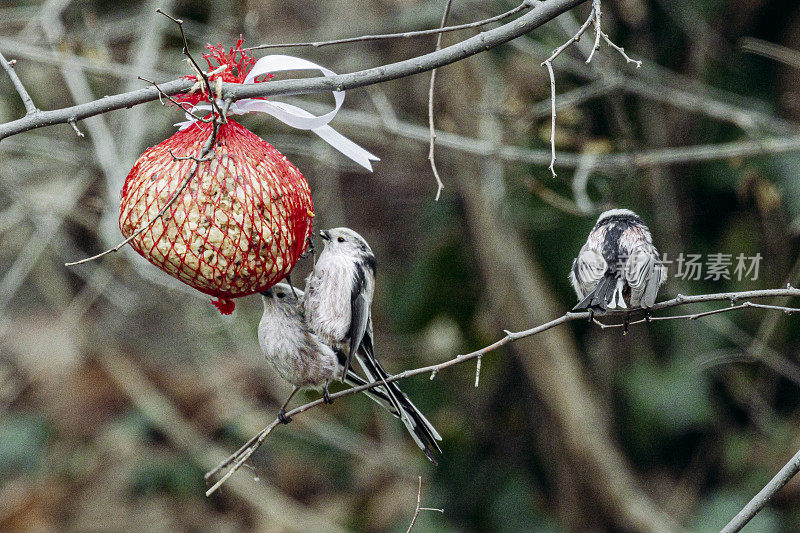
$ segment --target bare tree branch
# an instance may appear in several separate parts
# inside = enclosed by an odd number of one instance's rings
[[[595,11],[593,9],[586,21],[571,38],[556,49],[548,59],[540,64],[546,67],[549,75],[551,92],[551,160],[549,168],[554,178],[557,176],[554,168],[556,160],[555,147],[555,135],[556,113],[555,101],[556,93],[555,77],[552,65],[553,60],[557,58],[564,50],[574,43],[578,41],[588,28],[595,17]]]
[[[770,481],[721,531],[721,533],[735,533],[741,530],[757,513],[761,511],[773,496],[800,471],[800,450],[792,458]]]
[[[434,200],[438,201],[444,186],[439,174],[435,161],[435,141],[436,137],[434,117],[434,91],[437,69],[432,69],[428,94],[428,119],[430,135],[428,158],[434,176],[437,184],[437,191]],[[452,0],[447,0],[444,12],[441,21],[440,27],[444,27],[450,12]],[[439,33],[436,42],[435,51],[441,50],[442,40],[442,33]]]
[[[408,528],[407,533],[410,533],[413,528],[420,513],[420,511],[426,510],[427,511],[436,511],[441,513],[445,513],[443,509],[421,507],[421,486],[422,488],[421,475],[418,478],[418,490],[416,506],[415,512]]]
[[[15,60],[9,61],[0,53],[0,64],[8,74],[26,109],[26,115],[33,115],[39,111],[33,102],[29,94],[14,70]]]
[[[367,35],[326,41],[266,44],[245,48],[245,50],[253,50],[298,47],[322,47],[357,42],[403,38],[420,37],[430,35],[436,35],[440,37],[444,33],[479,27],[506,19],[528,8],[534,8],[537,3],[533,0],[525,0],[518,6],[501,14],[479,21],[446,27],[442,24],[439,28],[386,34]]]
[[[268,83],[252,84],[223,83],[221,89],[221,99],[236,100],[261,96],[316,93],[357,88],[409,76],[434,69],[466,58],[510,41],[535,29],[587,0],[548,0],[513,21],[440,50],[414,58],[390,64],[342,75],[274,81]],[[159,91],[152,87],[106,97],[92,102],[52,111],[45,111],[0,125],[0,139],[19,133],[46,126],[62,124],[115,110],[129,107],[158,99]],[[173,95],[186,92],[192,87],[193,81],[185,78],[159,84],[165,94]]]
[[[389,377],[379,382],[374,382],[330,394],[330,398],[334,399],[371,389],[389,382],[397,381],[421,374],[435,374],[444,369],[475,359],[480,359],[486,354],[517,340],[538,334],[571,321],[580,320],[596,320],[595,314],[584,312],[568,312],[561,316],[548,322],[520,332],[505,331],[504,337],[485,347],[464,355],[459,355],[441,363],[404,371]],[[650,312],[703,302],[728,301],[734,304],[740,301],[744,302],[754,299],[785,296],[790,297],[800,297],[800,290],[788,285],[783,289],[772,289],[697,295],[679,295],[672,299],[658,303],[650,308]],[[216,467],[205,474],[206,481],[224,469],[231,466],[220,479],[205,492],[209,497],[238,470],[261,445],[277,426],[281,424],[280,419],[276,419],[248,441],[234,453]],[[324,404],[324,400],[320,398],[284,413],[288,418]],[[630,312],[608,312],[605,317],[628,317]],[[756,303],[747,306],[741,305],[735,308],[756,307]],[[632,325],[647,321],[640,320],[627,324]],[[800,309],[788,308],[792,312],[800,312]],[[679,318],[690,318],[696,315],[686,315]],[[710,313],[701,313],[700,316],[706,316]],[[773,309],[779,306],[768,306]]]
[[[555,77],[553,67],[553,61],[572,44],[577,43],[593,22],[595,29],[595,42],[586,60],[587,64],[591,62],[595,52],[599,49],[601,37],[624,57],[627,62],[635,64],[637,68],[641,68],[641,61],[633,60],[625,53],[623,48],[616,45],[611,40],[601,29],[601,0],[592,0],[592,9],[587,19],[574,35],[554,51],[541,65],[547,68],[550,81],[551,95],[551,135],[550,139],[551,149],[551,158],[549,168],[553,177],[556,177],[555,166],[556,161],[555,144],[556,104],[556,92]]]
[[[791,48],[752,37],[744,37],[739,42],[741,48],[745,51],[771,59],[795,68],[800,69],[800,52]]]

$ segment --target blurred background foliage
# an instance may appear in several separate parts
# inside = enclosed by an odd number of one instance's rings
[[[155,102],[78,123],[84,139],[64,125],[40,129],[0,141],[0,531],[406,531],[416,504],[417,476],[423,476],[422,503],[446,512],[422,512],[416,526],[419,531],[656,531],[679,527],[716,532],[800,447],[800,336],[796,318],[755,310],[636,326],[626,335],[576,322],[486,355],[478,389],[472,363],[401,384],[444,436],[441,464],[431,467],[400,426],[363,397],[349,397],[303,415],[271,436],[251,462],[214,496],[206,499],[202,474],[272,419],[287,391],[258,354],[256,330],[261,310],[257,296],[241,300],[231,318],[220,316],[204,296],[180,286],[128,251],[71,270],[61,266],[121,240],[116,220],[121,181],[143,149],[171,135],[180,114]],[[541,63],[588,15],[588,4],[503,47],[441,69],[436,86],[437,159],[446,187],[438,203],[427,155],[427,74],[351,91],[334,126],[381,157],[373,175],[363,173],[316,138],[262,117],[244,117],[241,122],[284,152],[310,180],[319,227],[347,225],[364,234],[377,253],[379,277],[374,312],[378,353],[390,372],[430,364],[490,344],[506,329],[520,330],[557,317],[575,303],[566,273],[600,210],[612,206],[633,208],[649,223],[659,249],[673,259],[681,253],[762,255],[758,280],[683,280],[671,275],[662,296],[776,287],[799,283],[798,236],[800,229],[800,77],[796,68],[742,51],[741,39],[752,36],[800,51],[800,7],[792,1],[605,0],[602,21],[612,38],[645,64],[637,71],[607,46],[586,66],[587,38],[557,59],[559,177],[549,175],[549,82]],[[442,0],[212,0],[0,2],[0,52],[18,60],[17,71],[40,108],[53,109],[144,86],[137,76],[164,81],[186,74],[177,28],[154,11],[159,7],[183,19],[195,55],[206,42],[229,44],[241,33],[247,43],[304,41],[433,27],[441,18]],[[343,73],[430,52],[434,38],[288,50]],[[795,480],[749,525],[750,531],[785,532],[800,530],[800,483]],[[455,0],[450,21],[460,23],[495,15],[516,5],[512,1]],[[0,76],[0,122],[23,116],[25,110],[5,74]],[[326,96],[307,96],[305,105],[328,105]],[[296,281],[309,271],[309,261],[300,261]]]

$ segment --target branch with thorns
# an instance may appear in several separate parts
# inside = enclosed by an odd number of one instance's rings
[[[551,161],[549,167],[553,177],[557,176],[554,167],[556,162],[555,139],[556,115],[556,90],[555,77],[552,62],[569,47],[579,41],[582,36],[593,23],[595,28],[595,40],[593,48],[586,61],[587,64],[591,62],[595,53],[600,47],[601,37],[611,47],[618,51],[625,59],[627,63],[634,63],[637,69],[641,67],[642,62],[631,58],[625,53],[624,49],[615,44],[606,33],[601,30],[601,0],[592,0],[592,9],[587,19],[575,34],[563,44],[554,50],[551,56],[539,65],[546,67],[550,79],[551,97],[551,133],[550,137],[551,153]]]
[[[706,312],[676,317],[649,317],[650,313],[681,306],[706,302],[728,301],[732,306],[714,311],[714,314],[749,308],[756,308],[768,310],[779,310],[789,314],[800,312],[800,308],[794,308],[750,303],[749,300],[772,297],[800,297],[800,290],[788,284],[786,288],[708,294],[702,295],[679,295],[672,299],[655,304],[647,310],[638,310],[648,315],[645,319],[629,322],[631,311],[620,311],[608,312],[605,317],[623,318],[624,323],[611,325],[611,327],[625,327],[650,321],[682,318],[689,319],[707,316],[712,312]],[[520,332],[505,331],[504,337],[485,347],[467,354],[459,355],[441,363],[404,371],[377,382],[373,382],[334,393],[328,396],[331,400],[365,391],[373,388],[421,374],[431,374],[431,380],[442,370],[475,359],[480,362],[483,356],[512,342],[538,334],[566,323],[578,320],[588,320],[592,323],[596,323],[597,317],[595,313],[588,311],[581,312],[568,312],[561,316],[548,322]],[[228,468],[221,478],[206,491],[206,495],[210,496],[221,486],[242,466],[263,443],[276,427],[282,424],[281,419],[277,418],[213,469],[204,475],[207,482],[224,469]],[[285,416],[289,418],[324,404],[325,400],[320,398],[286,412]],[[480,367],[476,371],[476,385]],[[601,324],[607,328],[610,324]]]

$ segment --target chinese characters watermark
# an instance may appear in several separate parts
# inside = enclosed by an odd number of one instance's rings
[[[666,270],[666,276],[673,275],[677,278],[690,281],[706,280],[710,281],[731,280],[741,281],[746,280],[757,280],[762,257],[760,253],[750,256],[740,253],[735,256],[729,253],[693,254],[679,253],[675,259],[670,259],[665,252],[660,262],[655,264],[645,265],[648,270],[661,266]],[[619,257],[618,270],[638,271],[636,264],[641,257],[634,255],[630,257]]]

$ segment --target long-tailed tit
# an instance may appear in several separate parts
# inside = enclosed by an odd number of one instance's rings
[[[333,403],[328,394],[328,386],[330,382],[341,377],[343,373],[345,356],[339,351],[332,348],[320,340],[310,329],[304,318],[303,307],[304,292],[284,283],[280,283],[261,293],[264,309],[258,330],[259,345],[267,360],[280,377],[295,387],[293,391],[280,410],[279,417],[285,424],[292,420],[285,415],[287,405],[296,392],[301,389],[323,389],[323,397],[327,403]],[[397,417],[398,415],[385,391],[385,387],[381,386],[363,392]],[[350,370],[344,376],[344,382],[352,386],[368,384],[365,380]]]
[[[325,244],[312,272],[307,278],[304,302],[305,317],[312,331],[324,342],[345,355],[344,368],[349,370],[352,359],[357,360],[369,381],[382,382],[391,376],[374,356],[371,306],[375,285],[376,260],[371,248],[359,234],[348,228],[336,228],[319,232]],[[435,464],[434,451],[442,452],[437,442],[442,438],[429,422],[400,389],[396,382],[385,383],[384,390],[392,405],[418,445]]]
[[[651,307],[655,302],[660,285],[666,280],[666,270],[652,241],[650,231],[639,216],[627,209],[612,209],[601,214],[574,262],[569,277],[580,302],[574,307],[573,311],[591,310],[600,311]]]
[[[301,388],[324,388],[324,399],[329,403],[328,384],[341,376],[341,366],[337,355],[332,348],[320,341],[318,337],[311,332],[303,318],[301,297],[302,291],[297,291],[288,285],[280,283],[261,293],[264,309],[258,330],[259,343],[262,351],[268,361],[280,377],[294,386],[293,391],[280,410],[279,417],[284,424],[290,421],[285,415],[286,407],[293,396]]]

